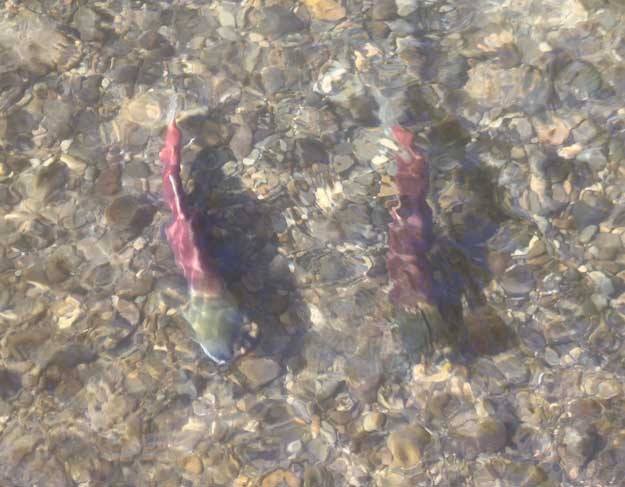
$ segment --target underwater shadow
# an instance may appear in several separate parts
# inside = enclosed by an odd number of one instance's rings
[[[226,146],[203,148],[188,166],[188,174],[183,179],[192,183],[188,191],[189,203],[201,213],[204,231],[201,243],[215,261],[219,272],[243,313],[258,326],[260,332],[257,342],[252,345],[249,353],[258,356],[269,356],[283,363],[285,359],[298,353],[299,339],[306,328],[305,323],[298,323],[299,326],[287,327],[281,323],[281,316],[298,314],[296,319],[306,321],[299,305],[299,296],[285,256],[278,252],[277,238],[274,232],[271,217],[271,203],[257,199],[254,194],[243,186],[238,174],[225,175],[223,165],[236,159]]]
[[[497,234],[501,227],[509,218],[497,204],[496,176],[467,147],[469,137],[457,120],[449,119],[433,128],[428,137],[431,167],[436,172],[430,198],[433,203],[436,239],[430,254],[431,265],[434,270],[434,288],[442,315],[452,327],[452,353],[459,361],[470,362],[482,356],[495,355],[513,347],[516,342],[515,332],[504,321],[487,299],[484,290],[493,277],[489,268],[488,241]],[[455,164],[447,168],[435,164],[440,157],[454,160]],[[444,186],[440,186],[441,178]]]

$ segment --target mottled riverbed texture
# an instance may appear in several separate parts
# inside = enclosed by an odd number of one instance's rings
[[[400,0],[96,1],[6,0],[0,8],[0,484],[15,486],[234,486],[238,487],[619,486],[625,477],[625,255],[625,6],[618,0]],[[189,203],[207,220],[204,237],[232,298],[261,332],[258,345],[228,368],[215,366],[195,342],[183,314],[190,295],[165,236],[172,214],[162,198],[160,150],[170,105],[175,97],[182,134],[182,178]],[[388,129],[396,123],[411,131],[429,160],[433,237],[428,248],[433,293],[449,330],[443,333],[425,322],[413,342],[401,331],[390,295],[387,261],[390,210],[397,206],[397,145]]]

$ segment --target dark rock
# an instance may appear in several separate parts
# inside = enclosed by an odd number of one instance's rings
[[[464,324],[466,328],[468,341],[467,346],[470,351],[479,355],[494,354],[499,353],[507,349],[512,343],[512,332],[506,325],[493,308],[489,306],[480,306],[469,310],[464,317]]]
[[[534,278],[529,267],[518,265],[505,273],[501,279],[501,285],[507,293],[513,296],[521,296],[529,293],[534,287]]]
[[[22,97],[24,90],[24,84],[21,77],[15,72],[0,73],[0,114],[9,108]]]
[[[571,97],[580,101],[585,101],[594,96],[597,95],[602,86],[602,79],[598,70],[590,63],[583,61],[578,60],[568,63],[558,74],[556,80],[556,88],[559,94],[562,98]]]
[[[272,95],[279,91],[284,85],[285,80],[283,70],[277,67],[273,66],[262,68],[261,73],[261,77],[264,89],[267,94]]]
[[[134,64],[123,64],[118,66],[111,71],[112,80],[116,82],[121,84],[132,83],[136,80],[138,75],[139,69],[138,65]]]
[[[131,231],[134,234],[138,234],[147,226],[151,223],[155,210],[152,206],[141,201],[133,195],[124,195],[115,199],[107,208],[105,212],[105,216],[108,223],[115,228]]]
[[[316,140],[308,138],[306,139],[300,139],[296,140],[296,153],[298,158],[302,163],[307,165],[315,163],[319,163],[328,164],[329,162],[328,154],[323,144]]]
[[[172,56],[174,52],[173,48],[167,39],[159,33],[154,31],[150,31],[143,34],[139,39],[139,45],[143,48],[147,50],[153,50],[160,49],[160,54]]]
[[[100,94],[100,88],[102,80],[102,75],[91,75],[83,78],[81,84],[80,90],[78,95],[81,100],[87,104],[91,104],[95,103],[99,100]]]
[[[113,163],[104,168],[97,177],[94,188],[96,193],[103,196],[110,196],[118,193],[121,187],[121,165],[117,163]]]
[[[622,251],[622,243],[619,235],[608,233],[599,233],[592,242],[593,246],[597,247],[597,258],[603,260],[610,260],[616,258]]]
[[[600,195],[587,192],[584,195],[583,199],[573,204],[571,212],[577,229],[582,229],[590,225],[596,225],[605,219],[612,208],[612,203],[606,198]]]
[[[262,9],[258,23],[258,28],[259,32],[268,37],[274,39],[278,38],[286,34],[297,32],[305,28],[305,23],[292,12],[283,7],[277,6],[271,6],[266,8]]]

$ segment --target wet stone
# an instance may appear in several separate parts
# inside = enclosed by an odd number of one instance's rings
[[[159,33],[154,31],[150,31],[143,34],[139,39],[139,45],[143,48],[149,51],[157,50],[158,48],[160,56],[167,57],[172,56],[174,52],[173,48],[169,42],[163,35]]]
[[[587,163],[591,170],[596,172],[604,169],[607,163],[607,159],[604,154],[602,148],[595,147],[584,150],[577,155],[577,160]]]
[[[260,484],[261,487],[301,487],[301,482],[297,475],[290,471],[281,469],[278,469],[264,476]]]
[[[598,231],[598,226],[596,225],[589,225],[586,227],[579,233],[578,240],[580,243],[585,244],[591,241]]]
[[[94,188],[97,194],[104,196],[110,196],[119,192],[121,188],[121,164],[114,163],[104,168],[96,178]]]
[[[335,169],[338,173],[342,173],[350,169],[354,164],[354,160],[352,156],[346,155],[337,155],[332,158],[332,163]]]
[[[22,97],[24,90],[23,82],[20,76],[14,72],[0,74],[0,113],[4,112],[10,108]]]
[[[421,461],[423,456],[424,450],[430,442],[431,436],[424,428],[418,425],[407,426],[392,432],[388,437],[387,442],[387,446],[393,456],[393,465],[404,468],[409,468],[417,466]]]
[[[54,162],[51,164],[40,168],[37,174],[35,181],[33,195],[39,200],[45,202],[65,186],[67,179],[67,167],[65,164],[58,162]]]
[[[464,317],[464,323],[467,331],[468,347],[471,352],[481,355],[494,354],[502,351],[509,347],[512,342],[511,333],[506,324],[499,316],[493,308],[489,306],[481,306],[472,309],[467,312]]]
[[[615,234],[602,232],[597,234],[595,238],[592,241],[592,246],[597,248],[595,256],[599,259],[604,260],[610,260],[615,258],[622,252],[622,244],[620,236]]]
[[[390,31],[389,26],[388,28],[387,22],[383,21],[371,21],[365,23],[366,28],[370,33],[374,39],[385,39],[388,35]]]
[[[577,60],[566,65],[558,74],[556,81],[556,88],[560,96],[564,98],[569,97],[583,101],[597,95],[602,86],[602,79],[600,73],[591,63],[583,61]]]
[[[501,285],[507,293],[513,296],[521,296],[529,293],[533,289],[535,284],[533,275],[531,271],[527,266],[517,265],[504,274],[501,279]]]
[[[337,21],[345,17],[346,12],[345,8],[341,6],[340,2],[333,0],[303,0],[303,2],[314,19],[326,21]]]
[[[601,294],[605,296],[611,296],[615,291],[614,285],[609,277],[599,271],[593,271],[588,274],[590,279],[594,285],[596,290]]]
[[[373,411],[366,414],[363,419],[363,427],[364,431],[371,432],[379,430],[383,427],[386,420],[386,416],[382,413],[375,411]]]
[[[245,379],[248,386],[252,389],[257,389],[267,384],[277,378],[281,372],[281,368],[279,364],[273,360],[269,358],[245,357],[238,365],[238,369]]]
[[[371,16],[373,20],[391,20],[397,16],[397,6],[394,0],[379,0],[374,2],[373,6],[371,10]]]
[[[219,22],[221,26],[226,27],[236,27],[236,11],[237,5],[231,2],[222,2],[217,8],[217,13]]]
[[[523,383],[528,379],[529,371],[527,367],[523,362],[523,358],[516,354],[508,352],[509,353],[502,353],[492,358],[494,362],[502,373],[510,383],[517,385]]]
[[[262,9],[259,14],[258,30],[262,34],[273,39],[281,37],[284,35],[301,31],[305,26],[304,22],[293,13],[284,7],[276,6],[271,6]]]
[[[599,195],[585,194],[583,199],[573,204],[572,210],[571,212],[577,228],[582,229],[590,225],[597,225],[606,218],[612,208],[612,203],[606,198]]]
[[[264,89],[268,94],[272,95],[276,93],[282,89],[285,82],[285,78],[283,70],[277,67],[269,66],[271,67],[266,67],[261,70],[261,77]]]
[[[150,170],[147,164],[142,161],[134,160],[125,165],[124,170],[124,175],[133,178],[146,178],[150,176]]]
[[[505,425],[496,419],[492,418],[477,418],[473,417],[463,418],[462,415],[456,418],[453,418],[450,425],[452,437],[457,440],[457,446],[462,453],[468,457],[475,457],[478,453],[495,452],[501,450],[507,443],[507,434]]]
[[[184,470],[193,475],[198,475],[202,473],[204,469],[202,461],[197,455],[191,455],[183,459],[182,463]]]
[[[329,161],[327,152],[323,144],[319,141],[312,139],[298,139],[296,142],[296,153],[299,160],[306,165],[317,163],[327,164]]]
[[[241,160],[248,156],[252,150],[253,134],[251,128],[246,125],[241,125],[237,127],[229,145],[232,152],[237,159]]]
[[[92,9],[86,6],[80,6],[77,10],[73,17],[73,23],[75,27],[80,33],[81,39],[88,41],[96,41],[104,39],[104,32],[98,28],[100,20],[100,16]]]
[[[573,135],[576,141],[581,143],[586,144],[592,140],[599,132],[598,128],[596,126],[592,121],[586,120],[572,130]]]
[[[569,477],[573,479],[577,478],[583,465],[591,458],[599,444],[599,437],[593,429],[580,425],[580,427],[572,426],[567,426],[560,430],[558,437],[558,442],[561,446],[558,449],[565,470]]]
[[[402,17],[409,16],[417,10],[419,4],[418,0],[396,0],[397,10],[397,14]]]
[[[144,203],[134,196],[130,195],[124,195],[115,199],[107,208],[105,212],[106,221],[114,227],[123,230],[130,230],[134,233],[140,233],[145,227],[151,223],[155,210],[151,205]]]

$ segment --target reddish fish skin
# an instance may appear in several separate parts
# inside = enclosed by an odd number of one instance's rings
[[[399,201],[391,210],[392,221],[389,225],[389,248],[387,256],[387,267],[391,286],[390,301],[408,310],[415,310],[419,303],[434,305],[433,276],[427,253],[431,249],[433,242],[433,232],[432,211],[426,200],[429,189],[429,167],[424,154],[414,146],[414,135],[402,127],[398,125],[392,127],[391,132],[400,149],[396,157],[397,165],[396,184],[399,195]]]
[[[184,191],[180,174],[181,158],[181,132],[173,119],[168,126],[166,132],[164,145],[159,155],[163,168],[162,174],[163,182],[163,197],[171,210],[173,218],[171,225],[165,231],[176,262],[181,269],[193,293],[210,297],[223,295],[225,290],[223,281],[216,272],[216,266],[214,261],[198,243],[198,236],[201,232],[200,221],[197,215],[188,205]]]

